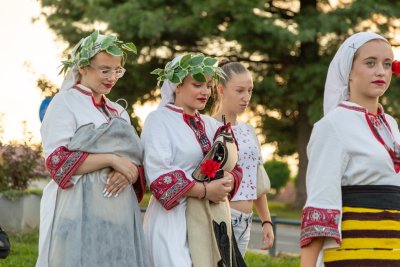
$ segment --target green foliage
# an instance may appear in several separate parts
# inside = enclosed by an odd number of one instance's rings
[[[126,62],[127,54],[126,52],[137,54],[136,46],[132,43],[125,43],[119,40],[116,36],[112,35],[107,35],[104,39],[99,42],[98,38],[99,36],[99,31],[95,31],[86,37],[81,39],[81,41],[74,47],[73,54],[70,59],[62,61],[63,68],[61,69],[60,73],[66,74],[69,68],[76,66],[80,68],[90,65],[90,58],[94,56],[92,52],[98,49],[101,51],[105,51],[109,54],[115,56],[122,56],[122,60],[123,64]]]
[[[274,159],[264,163],[264,167],[266,170],[270,179],[271,183],[271,187],[275,189],[276,189],[278,193],[282,187],[284,187],[289,180],[290,178],[290,171],[289,167],[287,163],[283,161],[279,161],[275,159]]]
[[[0,192],[0,196],[5,198],[11,201],[15,201],[19,199],[20,197],[30,195],[35,195],[41,197],[43,192],[41,189],[27,189],[23,190],[9,189],[11,190],[1,191]]]
[[[25,131],[23,143],[12,142],[8,144],[3,144],[0,140],[0,192],[5,191],[9,191],[9,196],[15,195],[13,190],[22,191],[26,189],[32,180],[44,177],[48,175],[44,165],[44,160],[42,155],[41,146],[37,144],[32,144],[32,135],[26,131],[26,124],[24,124]]]
[[[189,74],[198,82],[206,82],[207,80],[206,75],[209,75],[213,79],[217,80],[224,75],[223,70],[215,65],[217,63],[217,59],[211,57],[207,57],[201,53],[196,54],[186,54],[176,63],[172,65],[172,61],[167,63],[164,69],[157,68],[150,73],[157,75],[158,85],[166,79],[170,80],[173,84],[181,84],[184,78]]]
[[[259,267],[263,266],[274,267],[296,267],[300,266],[300,260],[298,256],[290,256],[280,255],[276,257],[272,257],[268,255],[250,251],[248,251],[245,255],[245,261],[248,267]]]
[[[5,229],[10,238],[11,248],[10,255],[5,259],[0,259],[0,267],[19,267],[23,266],[26,267],[31,266],[35,266],[37,258],[38,252],[38,240],[39,236],[38,234],[38,230],[34,230],[28,233],[14,233],[10,232]]]

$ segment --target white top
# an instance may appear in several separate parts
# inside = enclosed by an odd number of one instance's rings
[[[54,96],[46,112],[40,129],[42,138],[42,142],[45,158],[46,159],[59,147],[67,145],[79,127],[86,124],[94,123],[97,127],[106,122],[110,119],[95,106],[91,90],[79,84],[78,89],[72,88],[61,91]],[[51,237],[51,229],[54,218],[58,186],[52,179],[44,189],[40,209],[40,225],[39,248],[39,257],[36,266],[47,266],[47,257],[49,250],[49,244]],[[129,116],[121,106],[105,98],[106,104],[110,110],[114,110],[130,123]],[[76,183],[82,175],[74,175],[70,178],[72,183]]]
[[[76,86],[80,89],[71,88],[57,93],[53,98],[46,112],[40,129],[42,138],[44,140],[43,145],[44,153],[46,158],[56,149],[61,146],[66,146],[77,129],[81,126],[90,123],[94,123],[96,127],[97,127],[104,123],[108,122],[109,118],[104,114],[95,106],[91,90],[83,85],[79,84]],[[130,122],[129,115],[120,105],[109,100],[105,99],[107,105],[116,111],[121,117]]]
[[[249,128],[253,126],[243,123],[235,125],[231,127],[239,148],[239,157],[238,164],[242,169],[243,173],[243,177],[238,191],[231,201],[246,200],[253,200],[257,199],[257,192],[256,188],[257,182],[257,170],[258,164],[263,164],[262,158],[260,153],[258,140],[255,140],[254,135],[251,131],[255,130]]]
[[[375,137],[366,119],[366,113],[362,111],[364,108],[352,102],[344,101],[343,105],[330,112],[314,125],[307,151],[309,162],[306,180],[307,194],[308,198],[304,209],[308,208],[329,211],[336,210],[339,215],[336,222],[338,229],[338,235],[340,235],[342,202],[341,186],[356,185],[387,185],[400,186],[400,174],[395,171],[394,164],[387,150]],[[384,114],[389,125],[395,142],[400,143],[400,135],[396,121],[390,115]],[[333,247],[339,247],[333,238],[325,238],[324,248]]]
[[[186,213],[186,199],[184,195],[195,183],[191,174],[203,158],[203,152],[194,132],[183,119],[183,112],[181,108],[169,104],[150,113],[145,122],[141,136],[144,149],[144,167],[147,181],[153,194],[146,212],[144,220],[144,226],[145,234],[149,248],[150,261],[152,266],[163,267],[188,267],[192,265],[187,240]],[[206,134],[211,144],[215,133],[218,127],[217,121],[212,118],[198,114],[204,124]]]

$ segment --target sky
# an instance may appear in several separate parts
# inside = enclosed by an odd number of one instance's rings
[[[36,86],[36,81],[41,75],[45,75],[49,79],[59,86],[63,78],[57,74],[62,51],[66,48],[66,44],[56,41],[56,36],[49,29],[44,19],[41,19],[32,25],[32,17],[40,15],[40,6],[36,0],[13,0],[6,3],[0,11],[0,31],[2,35],[2,40],[0,43],[0,51],[2,51],[2,64],[0,64],[0,78],[3,84],[0,90],[0,114],[3,114],[0,124],[4,131],[2,140],[6,142],[13,140],[21,140],[23,135],[22,125],[22,121],[26,121],[28,130],[32,132],[34,138],[38,143],[40,140],[40,131],[39,108],[43,98],[39,90]]]

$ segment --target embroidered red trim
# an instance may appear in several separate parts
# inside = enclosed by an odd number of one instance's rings
[[[340,220],[340,210],[332,209],[327,209],[311,207],[305,207],[302,212],[302,219],[301,228],[300,243],[301,247],[307,246],[314,238],[319,237],[327,237],[332,238],[339,244],[341,244],[341,236],[339,232],[338,227]]]
[[[338,106],[348,109],[363,112],[366,120],[371,132],[373,133],[373,135],[376,139],[387,151],[392,159],[393,167],[396,173],[400,173],[400,162],[395,158],[394,151],[386,145],[384,141],[381,136],[375,132],[374,127],[369,117],[373,117],[371,119],[375,121],[380,119],[377,117],[382,117],[383,121],[388,128],[391,133],[391,128],[389,124],[386,119],[385,115],[382,108],[380,106],[376,115],[375,114],[367,113],[367,109],[366,109],[362,107],[349,106],[342,103]]]
[[[171,105],[167,104],[165,107],[171,110],[179,113],[183,113],[183,109],[175,107]]]
[[[107,108],[113,112],[118,116],[119,116],[118,110],[108,104],[107,105],[107,100],[105,96],[103,94],[100,103],[96,103],[92,93],[85,90],[76,85],[73,88],[77,90],[83,94],[88,95],[86,96],[91,96],[92,102],[93,104],[96,108],[104,104]]]
[[[169,210],[173,208],[179,204],[178,199],[194,186],[196,182],[188,179],[185,174],[182,170],[176,170],[162,175],[152,182],[150,186],[150,190],[158,201],[163,205],[165,209]]]
[[[144,167],[142,166],[137,166],[139,175],[137,180],[136,183],[133,184],[133,188],[137,197],[139,204],[143,198],[146,188],[146,181],[144,171]]]
[[[60,146],[54,151],[49,156],[46,161],[46,166],[49,171],[52,178],[59,186],[60,188],[65,189],[72,187],[74,185],[69,181],[75,171],[79,166],[87,157],[90,153],[78,151],[72,151],[68,150],[65,146]]]
[[[242,179],[243,175],[243,171],[241,167],[237,165],[236,165],[234,169],[230,172],[233,175],[234,179],[234,186],[230,194],[229,200],[235,196],[239,189]]]

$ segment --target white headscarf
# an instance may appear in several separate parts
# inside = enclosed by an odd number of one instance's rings
[[[325,85],[324,100],[323,106],[325,116],[330,111],[336,108],[339,103],[349,99],[349,90],[348,86],[349,76],[352,67],[354,55],[359,48],[367,42],[374,39],[381,39],[387,41],[385,38],[375,33],[369,32],[359,32],[346,39],[339,48],[330,64]]]
[[[176,90],[177,84],[175,84],[169,80],[167,79],[165,79],[161,87],[161,101],[158,108],[163,107],[170,103],[174,103],[174,93]],[[172,67],[179,62],[179,60],[184,56],[182,55],[178,55],[172,60],[171,67]]]
[[[78,63],[74,64],[67,73],[62,83],[60,91],[66,90],[72,87],[78,82],[80,78],[79,69]],[[95,55],[101,51],[100,47],[103,40],[106,36],[107,35],[103,35],[99,34],[91,52],[90,53],[90,58],[94,57]],[[71,59],[73,60],[76,58],[78,50],[82,43],[86,41],[89,38],[91,38],[91,36],[87,36],[87,37],[81,39],[78,43],[73,49],[71,53]]]

